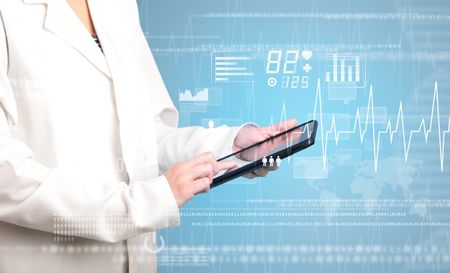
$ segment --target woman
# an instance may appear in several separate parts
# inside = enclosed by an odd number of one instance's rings
[[[154,233],[157,229],[179,225],[178,209],[197,193],[207,191],[215,173],[235,166],[233,162],[218,163],[215,158],[268,137],[275,127],[260,128],[249,125],[238,128],[221,127],[209,130],[196,127],[176,129],[177,113],[168,95],[140,26],[135,0],[100,1],[72,0],[11,0],[0,2],[0,210],[0,273],[23,272],[78,272],[156,272]],[[254,175],[266,175],[266,169]],[[291,127],[296,121],[290,121],[286,126]]]

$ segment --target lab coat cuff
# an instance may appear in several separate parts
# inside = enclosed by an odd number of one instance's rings
[[[160,227],[165,228],[171,227],[175,227],[180,225],[180,217],[178,205],[171,189],[168,181],[165,175],[161,175],[158,179],[155,186],[159,188],[159,192],[161,195],[161,200],[165,201],[163,205],[167,214],[166,215],[165,220],[163,217],[162,222]]]
[[[132,194],[134,202],[134,208],[133,212],[136,225],[141,228],[147,229],[149,231],[165,228],[178,226],[180,222],[179,215],[178,206],[167,180],[165,176],[163,175],[149,181],[143,181],[135,182],[132,186]]]

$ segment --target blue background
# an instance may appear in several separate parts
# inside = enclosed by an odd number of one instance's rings
[[[450,272],[449,243],[449,167],[444,141],[449,124],[449,54],[450,4],[444,0],[372,1],[227,0],[223,1],[139,0],[142,26],[172,99],[179,109],[183,107],[178,100],[179,91],[200,88],[217,88],[222,90],[222,104],[208,105],[201,112],[181,111],[180,126],[205,126],[204,121],[211,119],[233,126],[249,121],[264,125],[276,123],[290,116],[306,122],[314,113],[321,122],[317,144],[283,163],[279,170],[265,178],[251,180],[239,179],[195,198],[182,210],[181,227],[160,232],[166,247],[159,255],[159,272]],[[326,59],[329,53],[363,55],[367,86],[356,89],[356,98],[330,101],[325,80]],[[313,50],[308,88],[292,88],[270,87],[267,83],[266,63],[269,50]],[[246,65],[254,73],[249,82],[216,83],[213,79],[212,54],[216,51],[240,52],[252,58]],[[373,95],[373,105],[386,111],[383,121],[375,124],[357,121],[357,111],[371,102],[370,89]],[[358,126],[355,133],[342,135],[337,144],[332,136],[326,143],[323,138],[330,129],[332,116],[345,115],[346,122],[336,124],[335,131],[352,130],[355,122],[368,132],[361,139]],[[309,167],[323,173],[321,162],[327,164],[326,178],[315,179],[296,175],[296,163],[308,162],[312,158],[320,158]],[[403,111],[402,125],[391,141],[388,135],[381,136],[378,148],[378,132],[386,130],[388,119],[395,128],[400,106]],[[301,226],[255,226],[250,223],[289,223]],[[251,18],[243,16],[204,16],[212,13],[231,14],[254,14]],[[224,223],[247,223],[249,226],[223,227]],[[197,223],[217,223],[216,227],[200,227]],[[280,17],[263,17],[261,13],[284,14]],[[224,212],[239,212],[241,216],[225,216]],[[348,162],[341,158],[349,150],[351,154]],[[322,108],[314,108],[316,102],[322,102]],[[270,216],[256,213],[273,212]]]

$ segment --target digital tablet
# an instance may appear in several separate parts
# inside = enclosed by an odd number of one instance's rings
[[[265,166],[269,167],[278,165],[281,160],[291,155],[307,148],[314,144],[318,122],[314,120],[312,120],[283,132],[229,155],[219,159],[218,161],[227,160],[233,160],[237,162],[237,167],[221,173],[214,177],[211,186],[213,188],[248,173]]]

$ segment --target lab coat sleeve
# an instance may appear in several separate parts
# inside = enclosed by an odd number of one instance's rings
[[[3,23],[0,21],[1,26],[0,31],[0,221],[6,222],[41,231],[62,233],[55,221],[64,219],[64,224],[74,231],[71,235],[109,242],[117,242],[136,235],[156,229],[178,225],[179,221],[178,208],[165,176],[161,176],[148,181],[138,181],[129,186],[125,181],[79,181],[68,176],[56,169],[50,168],[41,164],[34,159],[33,151],[24,143],[14,138],[10,131],[19,120],[15,106],[14,93],[7,76],[8,58],[8,51]],[[82,223],[83,216],[94,216],[95,222]],[[124,225],[116,225],[119,221]]]
[[[158,142],[158,160],[161,173],[166,171],[175,163],[189,160],[194,156],[206,152],[212,152],[217,159],[232,152],[232,148],[234,140],[241,127],[245,125],[238,127],[221,126],[217,128],[207,129],[200,127],[195,127],[177,128],[178,120],[178,113],[171,100],[154,58],[144,34],[138,21],[133,24],[134,28],[133,31],[139,50],[140,60],[146,75],[151,75],[153,89],[148,91],[151,92],[152,106],[154,113],[155,128]],[[137,18],[138,8],[134,5],[130,18]],[[136,2],[132,1],[135,5]]]
[[[175,128],[161,124],[157,127],[158,131],[158,158],[161,171],[166,171],[175,163],[189,160],[194,156],[206,152],[212,152],[217,159],[232,153],[232,149],[233,141],[240,127],[231,127],[223,126],[211,129],[207,129],[200,127],[195,127]]]

